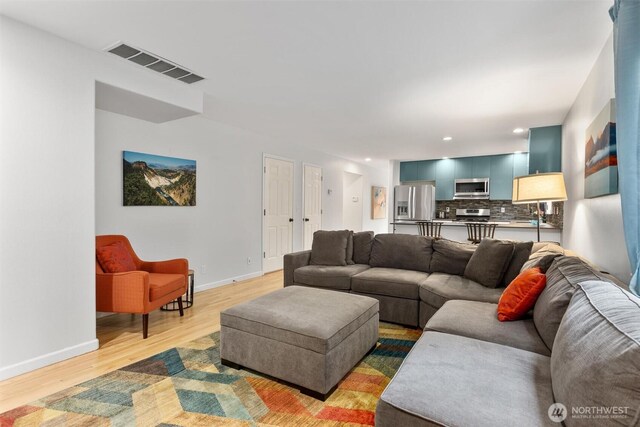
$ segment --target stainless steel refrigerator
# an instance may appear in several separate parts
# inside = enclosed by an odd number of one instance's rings
[[[408,221],[431,220],[435,218],[435,187],[432,185],[399,185],[394,187],[394,221]]]

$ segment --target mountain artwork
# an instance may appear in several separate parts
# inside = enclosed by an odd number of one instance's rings
[[[128,151],[123,151],[123,206],[196,206],[196,161]]]
[[[611,99],[588,128],[586,134],[585,159],[585,187],[584,194],[585,198],[591,198],[618,193],[618,169],[616,139],[615,99]]]

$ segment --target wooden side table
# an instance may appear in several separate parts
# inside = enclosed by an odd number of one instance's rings
[[[182,298],[183,302],[183,308],[185,309],[189,308],[193,305],[194,297],[194,291],[195,279],[194,270],[189,269],[188,274],[188,278],[189,282],[187,287],[187,291]],[[178,304],[175,300],[161,307],[161,310],[166,311],[175,311],[179,310]]]

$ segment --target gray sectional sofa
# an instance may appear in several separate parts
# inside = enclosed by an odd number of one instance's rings
[[[625,285],[557,245],[533,243],[524,263],[517,271],[536,265],[546,271],[547,284],[530,315],[521,321],[501,322],[496,318],[497,303],[504,289],[486,287],[462,275],[476,247],[460,243],[401,235],[370,235],[368,257],[361,233],[354,233],[351,265],[348,261],[350,251],[346,247],[347,261],[343,266],[312,265],[309,250],[285,256],[285,284],[316,287],[368,295],[380,300],[380,319],[425,328],[423,333],[380,398],[375,421],[377,426],[493,426],[498,425],[547,426],[640,426],[640,299],[630,294]]]
[[[507,282],[496,288],[487,287],[462,275],[477,246],[448,240],[401,234],[379,234],[374,236],[373,232],[361,232],[352,234],[351,243],[336,244],[335,251],[341,252],[346,260],[344,265],[322,265],[313,263],[311,250],[284,255],[284,286],[305,286],[360,294],[378,299],[380,303],[380,320],[416,327],[424,327],[429,318],[449,300],[468,300],[492,303],[497,303]],[[563,254],[562,249],[557,246],[558,250],[552,253],[556,255]],[[540,246],[545,253],[549,250],[546,244]],[[530,245],[526,256],[532,252]]]
[[[640,300],[577,257],[562,256],[555,259],[547,272],[547,285],[537,301],[531,318],[508,322],[498,322],[495,303],[458,300],[448,301],[428,322],[422,335],[380,398],[376,413],[376,426],[486,426],[507,425],[530,426],[555,426],[562,422],[567,426],[640,426]]]

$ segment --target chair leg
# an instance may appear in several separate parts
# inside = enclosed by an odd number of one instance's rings
[[[142,318],[143,322],[143,339],[146,339],[148,336],[148,321],[149,315],[148,313],[144,313]]]
[[[177,301],[178,303],[179,311],[181,318],[184,314],[183,303],[182,297],[178,297]]]

